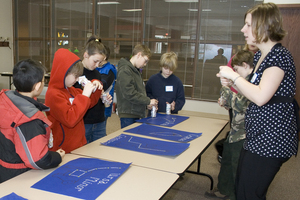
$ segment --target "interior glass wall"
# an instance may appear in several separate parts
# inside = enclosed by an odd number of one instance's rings
[[[27,58],[32,58],[40,61],[47,67],[50,73],[54,53],[59,48],[66,48],[73,52],[81,57],[83,48],[88,38],[94,34],[100,36],[103,43],[109,47],[111,53],[109,61],[116,65],[121,57],[130,57],[133,47],[139,43],[149,46],[152,52],[151,60],[142,71],[142,76],[146,80],[152,75],[159,72],[159,60],[161,55],[168,51],[174,51],[178,56],[178,68],[174,73],[184,83],[186,98],[209,101],[217,101],[221,85],[216,75],[219,66],[227,63],[237,50],[242,49],[244,45],[244,37],[240,30],[244,23],[244,13],[256,3],[262,3],[254,0],[152,0],[15,0],[15,62]]]

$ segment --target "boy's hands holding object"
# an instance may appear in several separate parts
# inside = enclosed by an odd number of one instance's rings
[[[176,104],[174,100],[171,104],[171,110],[173,111],[175,108],[175,104]]]
[[[151,110],[154,105],[156,108],[157,111],[158,109],[158,100],[156,99],[150,99],[150,103],[151,104],[147,105],[147,109]]]
[[[110,105],[112,102],[112,97],[109,93],[105,93],[107,94],[106,101],[106,103]],[[104,92],[105,91],[101,92],[104,93]]]
[[[94,88],[96,88],[100,90],[104,89],[103,88],[103,85],[99,82],[101,81],[95,80],[91,83],[96,87]]]
[[[88,97],[90,97],[92,92],[93,92],[97,89],[96,87],[92,82],[88,81],[84,86],[83,90],[82,95],[84,95]]]
[[[112,97],[109,93],[105,93],[102,89],[102,96],[101,94],[102,103],[104,103],[105,107],[109,107],[112,102]]]
[[[156,106],[158,104],[158,100],[156,99],[151,99],[150,102],[151,107],[152,106]]]
[[[78,81],[80,85],[81,84],[84,88],[83,87],[83,92],[82,94],[88,97],[90,97],[91,93],[96,91],[97,89],[101,90],[103,89],[103,85],[97,80],[92,81],[94,82],[89,81],[85,76],[80,76]]]
[[[58,149],[56,152],[60,154],[60,155],[62,159],[65,155],[65,151],[61,149]]]

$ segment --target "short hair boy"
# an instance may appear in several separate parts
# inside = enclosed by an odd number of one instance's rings
[[[51,127],[53,135],[53,146],[50,150],[56,150],[60,148],[64,149],[66,153],[68,153],[86,144],[85,129],[83,118],[88,109],[93,107],[99,100],[102,90],[102,86],[98,80],[94,80],[85,84],[83,89],[72,87],[79,79],[83,72],[83,66],[79,57],[67,49],[59,49],[55,52],[48,89],[46,93],[45,104],[50,107],[50,111],[45,112],[52,123]],[[93,92],[96,87],[97,91]]]
[[[185,99],[184,88],[182,83],[180,79],[172,73],[177,69],[178,58],[175,52],[167,52],[162,55],[160,59],[160,63],[161,71],[158,73],[151,76],[147,82],[146,87],[147,96],[152,99],[158,99],[158,112],[166,112],[166,104],[170,104],[171,108],[171,114],[178,114],[178,111],[181,110],[185,103]]]
[[[245,113],[250,101],[244,96],[242,94],[231,91],[229,87],[223,86],[220,91],[221,95],[218,102],[223,107],[232,109],[232,116],[231,127],[230,131],[223,144],[223,147],[220,171],[218,177],[218,182],[217,187],[210,191],[208,191],[204,194],[207,196],[216,198],[217,197],[229,199],[235,199],[235,185],[236,175],[240,153],[244,143],[246,137],[245,126]],[[253,69],[253,52],[244,50],[240,50],[232,59],[231,64],[234,70],[244,78],[248,80]]]
[[[137,120],[146,116],[146,107],[150,108],[157,105],[157,100],[147,97],[145,88],[139,69],[143,68],[148,62],[151,56],[151,51],[147,46],[138,44],[133,50],[132,57],[128,60],[122,57],[118,64],[118,70],[117,77],[116,90],[118,110],[118,114],[120,118],[121,128],[123,128],[133,123]]]
[[[51,123],[46,117],[43,112],[49,109],[49,108],[33,99],[42,93],[44,85],[44,77],[45,69],[39,62],[29,59],[18,62],[14,67],[13,72],[13,81],[17,91],[13,91],[4,89],[0,92],[0,113],[1,111],[0,124],[0,183],[5,181],[31,169],[46,169],[56,167],[60,164],[64,155],[64,151],[60,149],[56,152],[48,151],[48,145],[51,146],[51,140],[50,127]]]

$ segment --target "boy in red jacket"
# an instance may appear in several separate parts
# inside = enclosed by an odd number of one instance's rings
[[[47,118],[42,111],[50,110],[49,108],[33,99],[42,93],[44,85],[44,77],[45,69],[39,62],[29,59],[18,62],[13,70],[13,81],[17,91],[13,91],[4,89],[0,92],[0,179],[0,183],[5,181],[29,170],[30,169],[47,169],[56,167],[60,164],[65,153],[64,151],[60,149],[54,152],[48,150],[48,146],[51,146],[51,140],[50,127],[51,123]]]
[[[48,89],[46,93],[45,104],[50,107],[50,111],[46,113],[49,119],[53,123],[51,127],[53,135],[53,146],[51,150],[56,150],[60,148],[64,149],[66,153],[68,153],[86,144],[85,131],[83,117],[88,109],[94,106],[99,100],[103,86],[97,79],[86,83],[83,90],[72,86],[78,81],[79,76],[81,76],[83,72],[83,66],[79,57],[73,53],[66,49],[60,49],[55,52]]]

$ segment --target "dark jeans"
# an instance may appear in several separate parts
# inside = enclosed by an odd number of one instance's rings
[[[241,152],[237,173],[236,186],[236,194],[237,200],[265,200],[268,188],[283,163],[287,161],[290,158],[269,158],[262,156],[257,155],[243,149]]]
[[[85,132],[87,143],[88,143],[92,142],[101,138],[105,136],[106,136],[106,122],[104,121],[99,123],[93,124],[85,124],[85,128],[86,134]]]
[[[228,195],[230,198],[230,200],[234,200],[236,199],[235,194],[235,184],[237,169],[239,161],[240,153],[243,147],[244,141],[246,140],[237,141],[239,142],[230,143],[226,140],[223,144],[223,150],[220,171],[218,177],[218,183],[217,187],[221,194]]]
[[[124,128],[134,123],[135,123],[136,120],[139,120],[139,118],[120,118],[121,126],[121,128]]]

